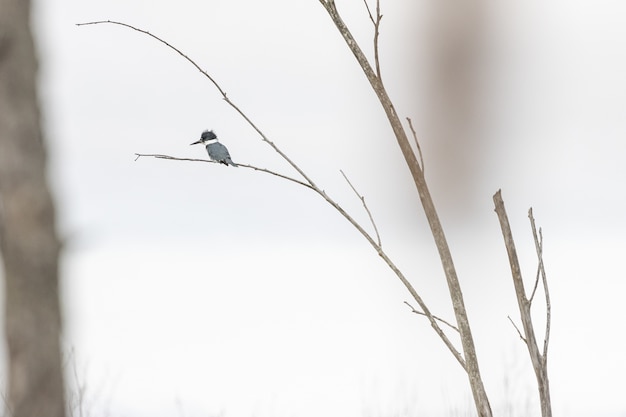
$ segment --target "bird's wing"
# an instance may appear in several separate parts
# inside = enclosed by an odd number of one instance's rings
[[[213,159],[218,161],[222,161],[230,158],[229,152],[225,146],[219,142],[211,144],[207,147],[208,149],[209,156]]]

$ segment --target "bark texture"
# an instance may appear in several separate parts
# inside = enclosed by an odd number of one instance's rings
[[[55,228],[55,215],[53,202],[46,180],[46,157],[40,124],[36,82],[37,64],[33,39],[30,29],[30,2],[25,0],[0,0],[0,248],[3,260],[6,290],[5,313],[5,328],[8,351],[8,414],[14,417],[65,417],[65,405],[60,344],[61,320],[58,286],[58,263],[60,247]]]

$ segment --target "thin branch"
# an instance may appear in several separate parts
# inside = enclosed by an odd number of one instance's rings
[[[146,35],[154,39],[163,44],[177,53],[190,63],[206,77],[207,77],[220,93],[222,97],[236,112],[240,114],[257,133],[261,136],[262,140],[272,147],[284,159],[314,188],[318,188],[306,174],[272,142],[265,135],[243,112],[243,111],[228,98],[226,93],[217,82],[214,78],[210,76],[208,72],[200,67],[197,63],[180,50],[166,41],[155,35],[147,31],[128,24],[116,21],[106,20],[102,21],[97,21],[75,24],[81,26],[103,24],[109,24],[122,26]]]
[[[541,273],[541,269],[540,265],[538,265],[533,288],[531,295],[529,299],[529,303],[532,304],[535,295],[538,288],[538,286],[540,278]]]
[[[382,81],[381,76],[379,58],[379,33],[380,35],[379,27],[383,16],[380,13],[380,0],[376,0],[376,18],[374,18],[370,9],[369,5],[366,0],[364,0],[364,3],[371,21],[374,26],[374,40],[373,38],[374,46],[375,63],[376,73],[377,77]]]
[[[378,247],[382,247],[381,239],[379,233],[378,229],[371,213],[365,201],[364,196],[359,193],[353,185],[346,175],[342,169],[340,171],[342,175],[354,192],[361,201],[363,206],[367,213],[376,235]]]
[[[315,189],[312,186],[306,183],[296,179],[267,169],[245,164],[237,163],[238,167],[253,169],[253,170],[267,173],[287,180],[298,184],[313,190]],[[135,161],[136,161],[141,157],[152,157],[158,159],[163,159],[181,161],[186,161],[199,162],[219,164],[219,162],[214,161],[205,159],[185,158],[175,157],[167,155],[159,154],[145,154],[135,153],[136,156]]]
[[[447,321],[437,316],[433,315],[434,318],[438,321],[446,325],[451,328],[457,332],[459,332],[458,328]],[[411,308],[412,312],[419,315],[425,316],[427,315],[422,312],[418,310],[417,310],[410,304],[406,301],[403,302],[407,305],[407,306]]]
[[[521,340],[525,342],[523,343],[527,343],[526,340],[522,334],[520,330],[517,326],[513,321],[510,316],[507,316],[507,317],[517,332]]]
[[[414,139],[418,152],[420,160],[420,167],[423,173],[424,172],[425,165],[424,167],[424,161],[421,147],[418,140],[416,132],[413,126],[411,118],[407,117],[406,116],[406,120],[407,120]]]
[[[246,114],[227,97],[225,92],[209,74],[203,70],[190,58],[172,45],[158,37],[146,31],[124,23],[107,20],[76,24],[80,26],[84,25],[107,24],[120,25],[150,36],[176,52],[188,61],[212,82],[227,103],[261,136],[262,140],[270,146],[304,178],[309,185],[287,177],[291,181],[304,185],[318,193],[329,204],[339,212],[347,221],[353,225],[370,244],[403,284],[418,304],[430,322],[431,326],[462,367],[470,376],[470,381],[477,373],[477,363],[474,352],[470,354],[471,361],[468,367],[462,355],[458,352],[413,286],[378,244],[360,224],[355,220],[336,202],[314,183],[310,177],[271,141],[266,136],[251,120]],[[396,136],[400,135],[404,139],[399,142],[402,149],[404,144],[408,145],[408,141],[397,116],[380,80],[374,74],[361,51],[338,14],[333,0],[320,0],[321,4],[327,9],[335,23],[340,25],[340,30],[344,37],[348,37],[354,48],[355,55],[368,75],[374,89],[381,100],[390,120],[396,120],[391,124]],[[425,211],[430,215],[428,219],[432,220],[434,210],[430,201]],[[456,313],[462,301],[452,301]],[[464,349],[467,341],[462,332],[461,337]],[[465,319],[463,323],[466,333],[470,332]],[[163,159],[177,159],[163,155],[155,157]],[[444,236],[440,225],[436,229],[440,231],[435,234]],[[450,259],[442,262],[451,264],[451,258],[448,254],[445,259]],[[418,188],[421,198],[426,188],[422,189]],[[255,167],[247,166],[250,168],[272,173]],[[449,269],[444,266],[448,277]],[[409,167],[413,166],[413,162],[409,162]],[[412,154],[404,154],[410,158]],[[413,161],[417,166],[417,160]],[[434,240],[438,241],[436,235]]]
[[[448,243],[431,195],[414,150],[410,143],[405,130],[392,102],[380,78],[370,64],[367,58],[339,13],[335,4],[334,0],[320,0],[320,4],[324,7],[366,76],[378,98],[384,110],[414,181],[439,254],[448,287],[457,325],[459,330],[465,360],[461,362],[467,374],[479,417],[489,417],[493,415],[481,376],[476,351],[462,292]],[[437,331],[437,321],[429,317],[433,328]],[[456,357],[455,351],[448,347]]]
[[[539,391],[541,407],[542,417],[551,417],[551,405],[549,383],[547,372],[547,363],[545,359],[545,352],[547,352],[547,345],[546,341],[549,334],[549,330],[546,339],[544,339],[544,355],[539,351],[530,309],[530,303],[525,294],[524,285],[515,246],[507,214],[505,209],[500,190],[498,190],[493,197],[495,205],[495,210],[498,216],[511,269],[514,286],[527,347],[536,378]],[[535,239],[535,243],[539,256],[540,262],[542,265],[542,258],[539,249],[539,243],[534,226],[534,222],[532,218],[532,211],[530,211],[531,225]],[[547,308],[548,312],[548,318],[547,323],[550,322],[550,315],[549,296],[547,296],[548,304]],[[547,292],[547,284],[544,279],[544,283]],[[546,327],[549,329],[549,323]]]
[[[544,366],[547,366],[547,356],[551,325],[551,304],[547,280],[543,259],[543,242],[542,231],[540,227],[538,234],[536,227],[531,207],[528,214],[530,221],[538,259],[539,269],[541,271],[542,283],[544,290],[546,306],[546,324],[543,349],[543,360]]]
[[[176,52],[195,67],[199,71],[212,82],[212,83],[218,90],[223,97],[226,98],[226,94],[212,77],[194,61],[181,51],[166,41],[155,35],[147,31],[122,22],[107,20],[102,21],[96,21],[80,23],[77,23],[76,26],[82,26],[102,24],[111,24],[126,27],[149,36],[161,43],[165,45]]]
[[[364,3],[369,16],[371,22],[375,25],[376,23],[369,7],[369,3],[368,5],[367,0],[364,0]]]

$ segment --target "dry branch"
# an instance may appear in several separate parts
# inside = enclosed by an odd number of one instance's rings
[[[377,238],[377,242],[378,246],[382,248],[381,238],[377,227],[372,215],[365,201],[365,197],[358,192],[346,175],[343,170],[340,170],[341,174],[354,192],[361,201],[364,208],[367,213],[371,223],[373,227]]]
[[[372,69],[367,59],[340,16],[333,0],[319,0],[338,29],[359,63],[382,105],[413,177],[425,213],[438,250],[447,282],[463,349],[463,356],[459,353],[440,327],[437,319],[433,316],[420,296],[407,279],[386,254],[378,242],[338,204],[321,189],[250,120],[242,110],[229,99],[224,91],[210,75],[180,50],[158,37],[146,31],[124,23],[109,20],[85,23],[79,25],[107,24],[120,25],[150,36],[173,50],[187,60],[212,82],[227,103],[261,136],[262,140],[268,144],[303,177],[305,185],[320,195],[359,231],[405,286],[420,307],[435,331],[459,363],[467,373],[479,417],[490,417],[492,413],[480,374],[475,348],[460,286],[448,244],[431,196],[425,181],[422,169],[410,144],[406,133],[382,82],[378,60],[378,47],[379,25],[382,18],[378,3],[375,17],[367,9],[374,24],[374,35],[376,71]],[[171,156],[163,159],[176,159]]]
[[[239,165],[268,173],[288,180],[304,186],[314,191],[318,194],[356,228],[370,244],[403,284],[420,307],[434,330],[462,367],[471,375],[473,374],[468,368],[464,359],[443,331],[425,303],[413,286],[387,255],[382,248],[362,226],[357,222],[336,202],[314,183],[310,177],[271,141],[265,135],[239,107],[234,104],[227,96],[225,92],[215,80],[194,61],[180,50],[159,37],[144,30],[125,23],[114,21],[107,20],[76,24],[78,26],[104,24],[109,24],[122,26],[144,34],[158,41],[173,50],[189,62],[212,82],[227,103],[261,136],[262,140],[274,149],[284,159],[304,178],[305,182],[264,169],[248,165]],[[160,159],[197,161],[206,162],[212,162],[207,160],[180,158],[159,154],[136,154],[137,157],[148,156]]]
[[[492,417],[492,412],[480,373],[477,355],[461,288],[447,240],[423,173],[393,104],[389,97],[380,77],[372,68],[368,60],[339,13],[334,0],[319,0],[321,5],[325,8],[328,14],[356,59],[377,96],[385,112],[414,181],[436,245],[438,250],[446,278],[458,328],[460,333],[467,373],[477,411],[480,417]],[[378,37],[378,26],[375,25],[374,38]]]
[[[493,197],[495,208],[500,224],[509,260],[514,286],[519,308],[524,334],[523,338],[526,344],[537,380],[543,417],[552,417],[551,404],[548,378],[547,373],[547,345],[550,319],[548,314],[548,320],[546,338],[544,342],[544,353],[540,353],[537,343],[530,310],[531,302],[526,296],[522,275],[510,226],[502,198],[500,189]],[[543,262],[531,210],[530,214],[534,237],[540,264],[543,272]],[[547,283],[544,270],[544,288],[547,295]],[[550,311],[549,296],[546,295],[548,311]]]
[[[312,186],[304,182],[289,176],[281,174],[271,170],[264,168],[257,167],[252,165],[238,163],[238,167],[247,168],[266,173],[273,175],[298,184],[307,188],[314,189]],[[183,158],[160,154],[145,154],[135,153],[136,156],[135,161],[136,161],[141,157],[152,157],[158,159],[164,159],[182,161],[201,162],[208,163],[221,164],[215,161],[205,159],[187,158]]]
[[[425,168],[421,147],[419,143],[419,141],[417,137],[417,134],[413,126],[411,118],[407,117],[406,116],[406,120],[407,120],[414,139],[419,156],[420,160],[420,166],[423,173]]]
[[[458,328],[447,321],[437,316],[433,315],[434,318],[438,321],[446,325],[451,328],[457,332],[459,332]],[[412,312],[416,314],[426,316],[424,313],[414,308],[411,304],[406,301],[403,302],[407,305],[407,306],[411,308]]]

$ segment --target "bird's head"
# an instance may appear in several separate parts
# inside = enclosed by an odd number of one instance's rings
[[[212,131],[206,130],[201,134],[201,138],[197,141],[191,144],[191,145],[203,143],[203,144],[207,142],[218,138],[217,137],[216,134]]]

